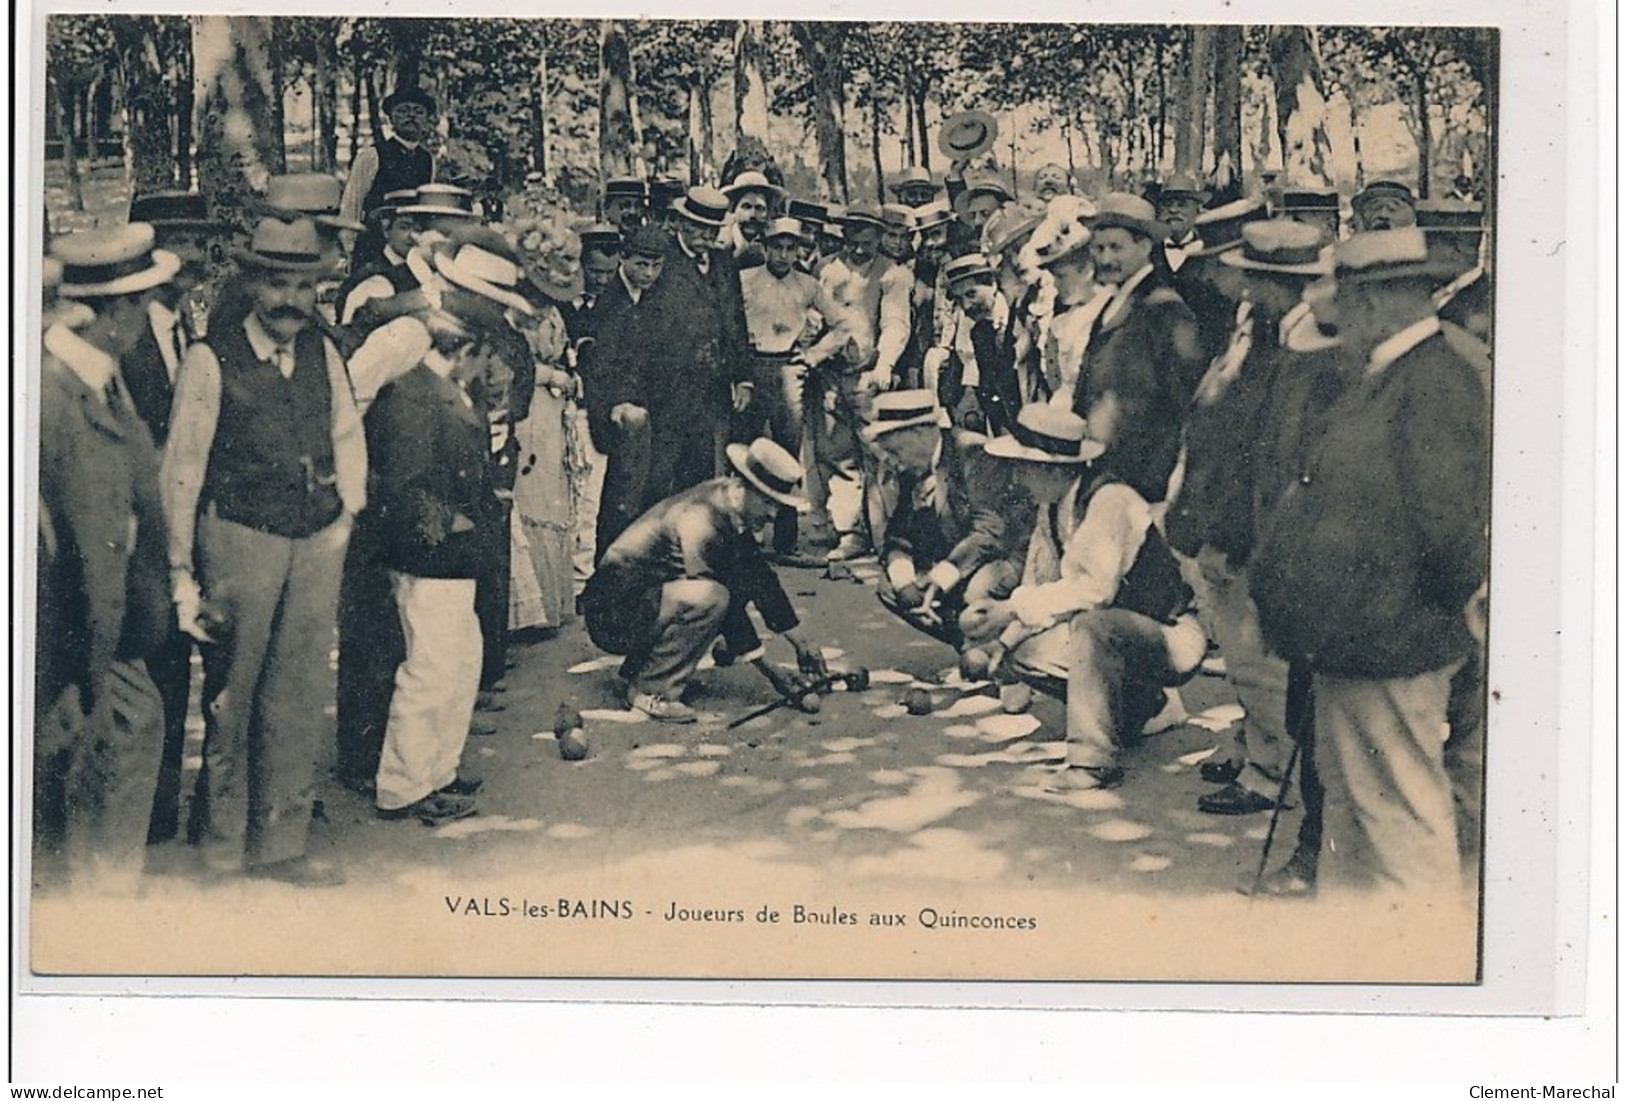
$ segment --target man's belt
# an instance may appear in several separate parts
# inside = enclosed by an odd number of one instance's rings
[[[797,351],[793,349],[782,352],[772,352],[752,349],[752,354],[757,360],[772,363],[787,363],[795,357]]]

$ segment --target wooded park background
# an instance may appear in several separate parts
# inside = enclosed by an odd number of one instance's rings
[[[48,230],[74,228],[103,203],[86,199],[87,180],[100,179],[103,198],[166,187],[200,187],[218,211],[237,209],[233,192],[256,187],[271,173],[304,169],[342,173],[360,148],[381,133],[380,100],[396,85],[419,83],[440,100],[438,178],[472,187],[499,210],[504,196],[540,186],[590,214],[602,180],[613,175],[674,175],[697,183],[729,178],[740,163],[770,158],[793,192],[843,202],[883,198],[883,181],[911,163],[946,170],[934,139],[943,118],[970,107],[992,112],[1000,121],[1000,141],[990,159],[1022,193],[1040,164],[1067,166],[1081,191],[1139,187],[1169,172],[1195,172],[1238,194],[1274,172],[1286,186],[1358,188],[1369,178],[1401,178],[1423,197],[1446,194],[1465,176],[1477,198],[1492,202],[1499,39],[1494,29],[937,23],[920,22],[590,21],[444,18],[57,15],[47,19],[46,132]]]

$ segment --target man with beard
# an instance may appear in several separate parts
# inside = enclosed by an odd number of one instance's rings
[[[1176,175],[1164,182],[1156,195],[1156,217],[1166,230],[1163,251],[1171,272],[1178,273],[1187,258],[1202,248],[1202,241],[1195,229],[1196,220],[1212,193],[1198,184],[1194,177],[1187,175]]]
[[[1417,224],[1416,200],[1408,186],[1393,180],[1380,180],[1370,183],[1351,199],[1353,232],[1363,232],[1407,227]]]
[[[392,133],[381,142],[362,149],[355,155],[337,211],[348,222],[365,224],[373,211],[387,202],[386,197],[391,192],[415,189],[435,179],[436,158],[426,143],[436,128],[437,106],[433,97],[418,87],[394,89],[384,100],[380,109],[388,119]],[[381,252],[385,240],[375,226],[356,241],[353,252],[359,265],[372,262]]]
[[[748,171],[739,175],[731,185],[723,189],[730,206],[730,220],[723,232],[723,244],[730,249],[738,267],[742,269],[759,266],[764,262],[762,239],[770,220],[786,199],[785,189],[772,184],[762,172]]]
[[[1039,168],[1035,176],[1034,186],[1037,198],[1043,203],[1047,204],[1056,197],[1071,193],[1069,174],[1061,165],[1050,163]]]
[[[200,846],[206,866],[219,873],[243,872],[303,885],[334,885],[343,874],[307,855],[315,764],[333,738],[334,673],[330,660],[343,562],[353,522],[366,500],[366,450],[361,424],[340,351],[312,324],[318,279],[328,270],[313,222],[264,218],[236,257],[244,269],[253,309],[238,326],[211,327],[207,340],[194,344],[181,368],[162,474],[176,612],[181,628],[209,645],[204,646],[206,739],[198,792],[205,808]]]
[[[202,195],[188,192],[159,192],[136,198],[131,204],[129,222],[153,225],[158,247],[179,258],[181,264],[173,279],[154,289],[147,307],[149,324],[119,366],[131,402],[148,429],[154,445],[161,450],[167,439],[174,389],[180,366],[198,331],[190,314],[189,297],[205,280],[210,249],[226,232],[225,224],[209,219]],[[185,729],[190,683],[191,638],[172,623],[166,642],[147,657],[147,669],[163,700],[165,730],[162,763],[148,836],[149,843],[161,843],[177,836]]]
[[[1102,198],[1094,222],[1090,246],[1097,282],[1116,288],[1090,335],[1084,369],[1074,397],[1073,409],[1088,422],[1090,438],[1105,445],[1107,458],[1117,476],[1153,506],[1164,499],[1178,456],[1184,414],[1204,368],[1195,316],[1177,292],[1159,276],[1153,263],[1155,246],[1165,233],[1149,203],[1133,194],[1114,193]]]
[[[1357,234],[1335,251],[1336,309],[1344,386],[1296,479],[1263,519],[1248,571],[1264,637],[1276,652],[1312,670],[1314,755],[1324,797],[1317,885],[1347,891],[1389,891],[1452,901],[1462,873],[1444,738],[1453,677],[1478,644],[1477,603],[1488,565],[1489,443],[1488,403],[1480,369],[1458,351],[1440,325],[1431,294],[1448,269],[1430,256],[1422,229],[1412,227]]]

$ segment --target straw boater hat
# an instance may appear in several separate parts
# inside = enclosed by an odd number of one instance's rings
[[[917,212],[915,208],[899,203],[893,203],[880,206],[880,216],[882,223],[888,227],[902,228],[912,231],[918,228]]]
[[[648,204],[655,213],[660,214],[670,209],[673,204],[684,195],[688,186],[686,182],[674,177],[661,176],[651,180],[648,185]]]
[[[917,229],[922,232],[952,223],[954,216],[953,208],[944,200],[938,200],[919,207],[914,211],[917,222]]]
[[[231,255],[244,267],[258,270],[300,273],[316,273],[331,270],[332,260],[324,254],[315,224],[311,219],[302,217],[289,221],[274,216],[262,218],[256,226],[248,247],[234,247]]]
[[[879,393],[874,397],[870,410],[872,422],[862,428],[861,433],[866,442],[873,443],[885,435],[913,427],[928,426],[940,429],[951,427],[951,423],[947,414],[940,406],[933,392],[927,389],[912,389]]]
[[[885,223],[878,208],[867,204],[861,204],[845,208],[839,218],[840,224],[844,227],[870,226],[881,229],[885,228]]]
[[[942,268],[942,274],[945,286],[950,288],[957,282],[980,276],[994,277],[994,269],[988,258],[980,253],[972,253],[949,260]]]
[[[794,493],[805,475],[803,468],[783,447],[766,438],[757,438],[748,445],[737,443],[727,445],[726,454],[731,466],[754,488],[776,502],[804,513],[810,511],[810,506],[806,499]]]
[[[576,230],[583,248],[609,252],[618,251],[622,243],[622,234],[619,227],[603,222],[593,222],[580,225]]]
[[[503,306],[528,316],[534,313],[534,307],[518,292],[519,282],[526,272],[508,243],[498,232],[481,227],[454,237],[449,249],[435,253],[435,266],[440,275],[453,285],[471,291]]]
[[[1246,271],[1283,275],[1318,276],[1330,274],[1331,268],[1323,249],[1321,234],[1315,227],[1287,219],[1275,219],[1248,223],[1241,227],[1241,248],[1227,251],[1221,258],[1220,263]]]
[[[700,186],[690,188],[683,197],[673,202],[672,209],[690,222],[710,228],[721,228],[726,222],[731,205],[727,195],[713,188]]]
[[[991,258],[1000,257],[1008,251],[1020,245],[1036,230],[1043,220],[1044,214],[1011,203],[995,212],[989,219],[983,231],[983,253]]]
[[[1108,228],[1123,228],[1159,240],[1165,235],[1165,227],[1157,221],[1155,209],[1151,203],[1136,195],[1125,192],[1114,192],[1106,195],[1100,200],[1092,225],[1096,232]]]
[[[385,194],[383,202],[368,213],[368,219],[381,223],[394,217],[405,206],[415,203],[417,196],[417,188],[409,188],[390,191]]]
[[[192,230],[205,233],[223,233],[228,227],[224,222],[208,217],[206,200],[200,193],[180,190],[161,190],[137,196],[130,203],[127,222],[151,224],[156,229]]]
[[[831,219],[827,205],[811,201],[798,199],[789,199],[786,212],[788,216],[797,219],[805,224],[810,224],[819,229]]]
[[[805,228],[800,220],[789,217],[782,217],[770,222],[763,237],[764,242],[782,238],[792,238],[799,242],[804,238]]]
[[[1243,229],[1248,224],[1268,220],[1267,206],[1261,198],[1244,198],[1204,211],[1195,218],[1194,229],[1203,246],[1190,256],[1194,258],[1211,256],[1226,252],[1241,246]]]
[[[980,110],[970,110],[954,115],[945,121],[938,136],[938,148],[952,160],[970,160],[990,150],[997,138],[998,124],[992,115]]]
[[[747,171],[736,177],[733,183],[722,190],[731,204],[736,203],[746,194],[753,191],[762,193],[779,200],[783,200],[787,194],[784,188],[774,184],[760,171]]]
[[[311,218],[319,227],[360,233],[366,229],[365,225],[339,215],[343,187],[336,177],[322,173],[296,173],[269,177],[263,201],[265,213],[286,219]]]
[[[935,182],[930,171],[920,166],[910,166],[894,181],[889,185],[888,190],[896,196],[910,189],[925,189],[935,193],[943,189],[941,185]]]
[[[1480,234],[1484,232],[1482,204],[1452,199],[1420,200],[1416,205],[1417,225],[1429,233],[1450,232]]]
[[[413,202],[398,208],[399,213],[477,219],[473,193],[467,189],[448,184],[430,183],[419,187]]]
[[[966,181],[966,188],[954,200],[955,213],[964,214],[971,200],[982,195],[995,195],[1001,203],[1013,201],[1013,196],[1001,180],[991,175],[983,175]]]
[[[1357,234],[1334,247],[1335,277],[1339,284],[1369,283],[1408,279],[1448,279],[1460,271],[1428,251],[1425,230],[1414,226]]]
[[[1339,195],[1335,190],[1319,189],[1301,189],[1284,192],[1281,197],[1281,209],[1286,213],[1309,212],[1337,212],[1339,208]]]
[[[1045,403],[1025,405],[1019,412],[1010,435],[995,437],[984,444],[984,451],[997,458],[1044,464],[1069,465],[1084,465],[1104,454],[1105,446],[1087,437],[1087,429],[1083,418],[1068,410]]]
[[[56,239],[51,246],[51,254],[61,265],[57,294],[62,298],[75,299],[110,297],[138,294],[169,282],[181,267],[181,260],[172,253],[155,247],[156,235],[152,226],[145,223],[130,223],[122,226],[80,231]]]

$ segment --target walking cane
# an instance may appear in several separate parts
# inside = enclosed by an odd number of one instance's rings
[[[1293,771],[1298,761],[1302,742],[1295,738],[1291,752],[1282,776],[1274,806],[1271,811],[1268,827],[1257,872],[1249,898],[1256,898],[1261,890],[1274,837],[1279,819],[1290,784]]]

